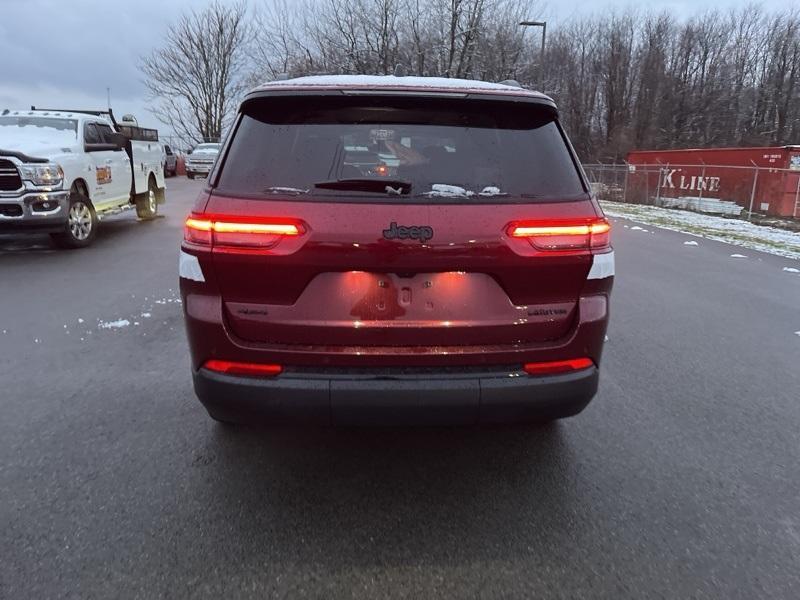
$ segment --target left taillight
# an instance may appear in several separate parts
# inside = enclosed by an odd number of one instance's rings
[[[213,240],[212,233],[212,221],[199,218],[189,217],[185,220],[184,233],[184,240],[194,244],[207,245],[211,245]]]
[[[506,231],[509,237],[526,239],[539,250],[552,251],[608,248],[610,241],[610,225],[606,219],[594,219],[581,222],[567,221],[524,221],[512,223],[508,226]]]
[[[301,221],[283,218],[267,219],[245,219],[226,217],[215,217],[192,215],[185,220],[184,240],[190,243],[211,246],[256,248],[271,248],[284,238],[301,236],[307,231]]]

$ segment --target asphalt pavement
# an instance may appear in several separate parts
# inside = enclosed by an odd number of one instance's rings
[[[213,423],[193,396],[177,286],[177,257],[182,221],[203,183],[172,177],[160,220],[139,223],[132,212],[104,220],[95,245],[80,251],[55,251],[45,238],[0,238],[0,598],[261,598],[265,597],[462,598],[800,598],[800,334],[800,275],[782,270],[798,262],[667,231],[615,221],[617,276],[599,394],[583,414],[555,425],[480,429],[312,429],[226,428]]]

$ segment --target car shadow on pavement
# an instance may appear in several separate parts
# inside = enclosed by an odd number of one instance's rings
[[[50,237],[46,234],[0,234],[0,255],[7,254],[31,254],[89,252],[94,248],[110,243],[116,243],[133,235],[140,235],[141,231],[137,227],[145,227],[166,218],[164,215],[159,215],[153,220],[141,220],[129,213],[121,215],[114,215],[103,220],[97,231],[96,237],[90,247],[73,250],[60,249],[50,241]]]
[[[554,523],[569,522],[575,499],[575,462],[561,424],[496,428],[434,429],[359,429],[295,430],[215,427],[204,448],[193,460],[204,467],[204,494],[211,505],[230,507],[221,517],[237,545],[237,561],[260,561],[290,557],[301,562],[312,562],[325,568],[393,566],[406,567],[424,563],[445,564],[482,559],[509,559],[509,555],[530,554],[532,546],[556,544],[563,533]]]
[[[8,234],[0,235],[0,254],[41,253],[56,252],[57,250],[55,246],[51,244],[49,237],[46,235],[31,235],[21,236]]]

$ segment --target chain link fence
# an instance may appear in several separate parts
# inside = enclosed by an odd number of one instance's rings
[[[800,169],[780,169],[776,168],[697,164],[691,165],[641,164],[592,164],[583,165],[594,193],[602,200],[684,209],[707,213],[734,216],[767,215],[786,218],[800,218]]]

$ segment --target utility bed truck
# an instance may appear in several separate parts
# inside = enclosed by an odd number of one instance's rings
[[[133,119],[126,117],[118,124],[111,111],[54,110],[30,108],[32,110],[5,110],[0,113],[0,233],[17,233],[30,232],[49,233],[57,245],[68,248],[87,247],[94,239],[99,221],[103,216],[134,208],[141,219],[151,219],[157,216],[159,204],[165,201],[165,187],[161,148],[156,130],[138,127]]]

